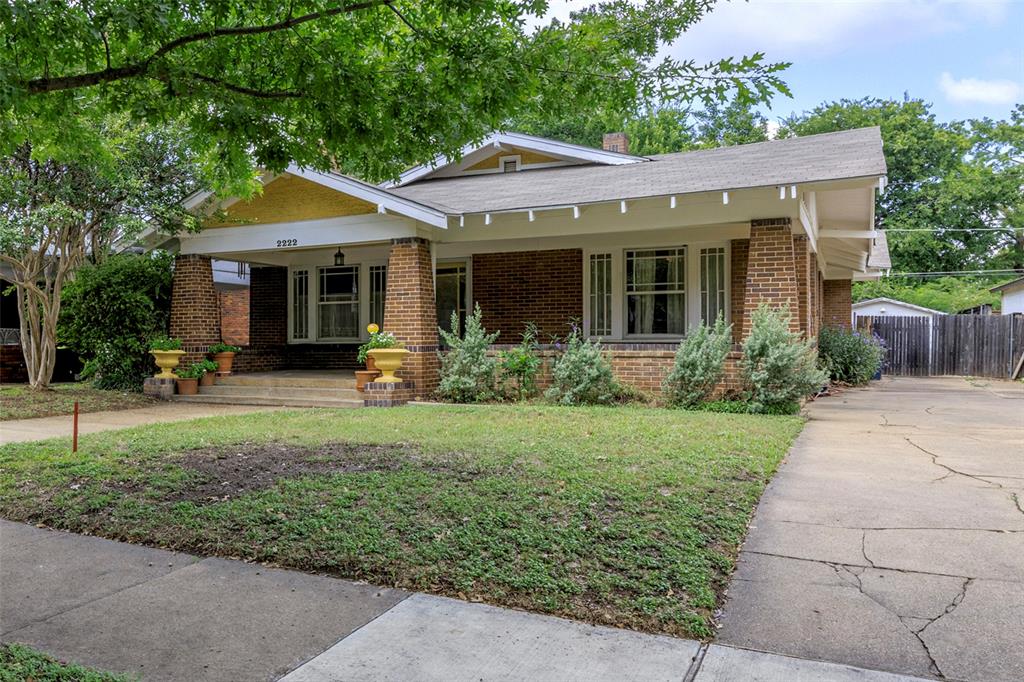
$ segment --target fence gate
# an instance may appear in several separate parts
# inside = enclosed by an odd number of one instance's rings
[[[881,337],[887,348],[885,373],[902,376],[952,375],[1010,378],[1024,353],[1024,316],[949,315],[936,317],[884,316],[857,316],[857,329],[863,333],[873,333]]]

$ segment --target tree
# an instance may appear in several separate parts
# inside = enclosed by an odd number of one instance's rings
[[[0,117],[6,154],[28,141],[56,156],[94,151],[89,121],[111,113],[126,113],[139,122],[183,121],[194,147],[207,155],[207,166],[217,170],[215,190],[250,182],[253,164],[278,172],[291,162],[323,170],[338,167],[369,179],[393,178],[408,164],[427,160],[440,153],[456,155],[467,141],[481,138],[517,113],[540,112],[553,118],[606,106],[625,113],[655,101],[720,101],[732,95],[743,101],[765,101],[786,89],[778,74],[788,65],[766,63],[761,54],[703,64],[659,56],[661,48],[675,40],[712,8],[716,0],[609,0],[573,13],[569,22],[552,20],[534,29],[548,8],[545,0],[421,0],[192,0],[164,3],[140,3],[123,0],[65,3],[13,0],[0,6],[0,64]]]
[[[43,389],[49,386],[55,361],[57,327],[63,290],[76,268],[87,260],[100,261],[115,243],[129,240],[147,225],[170,231],[195,227],[196,219],[183,209],[180,201],[199,186],[198,170],[185,142],[171,129],[129,125],[120,117],[108,119],[89,133],[103,143],[97,156],[60,162],[46,156],[46,151],[24,141],[9,155],[0,157],[0,261],[11,267],[20,316],[21,341],[31,388]]]
[[[1013,220],[1020,226],[1022,177],[1021,110],[1019,106],[1010,122],[975,121],[942,123],[936,120],[929,104],[915,98],[901,101],[869,99],[829,102],[809,112],[792,116],[784,122],[781,135],[807,135],[874,125],[880,126],[888,172],[887,189],[877,199],[876,225],[894,230],[888,234],[894,269],[910,272],[953,271],[990,268],[996,253],[1014,241]]]

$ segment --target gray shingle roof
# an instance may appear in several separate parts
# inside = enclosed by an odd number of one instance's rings
[[[561,167],[506,174],[490,174],[420,181],[387,190],[397,195],[452,213],[473,213],[599,202],[709,191],[720,191],[884,175],[886,170],[879,127],[871,127],[839,132],[707,150],[652,156],[649,161],[617,166],[592,165]]]

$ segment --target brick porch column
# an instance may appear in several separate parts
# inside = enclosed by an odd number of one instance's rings
[[[797,272],[790,218],[752,219],[751,225],[744,294],[744,336],[748,335],[750,330],[749,319],[754,310],[763,302],[774,308],[787,306],[791,315],[790,329],[795,332],[801,331]]]
[[[823,326],[838,329],[851,329],[852,319],[852,280],[825,280],[823,284]]]
[[[439,381],[437,352],[439,345],[437,327],[433,267],[429,244],[424,238],[412,237],[392,240],[388,263],[383,329],[393,333],[411,353],[407,355],[399,374],[402,378],[415,383],[415,397],[426,397],[436,389]]]
[[[210,345],[221,342],[219,301],[213,280],[211,258],[200,255],[178,255],[175,260],[172,284],[170,326],[170,337],[181,339],[186,354],[182,359],[182,366],[188,365],[204,357]]]
[[[741,343],[744,337],[747,314],[744,308],[745,296],[745,287],[747,272],[750,239],[737,239],[731,240],[730,247],[731,258],[730,269],[731,286],[730,295],[731,319],[732,323],[733,343]]]
[[[793,241],[794,261],[797,286],[798,311],[794,313],[798,318],[800,330],[808,338],[813,335],[810,319],[811,294],[810,289],[810,256],[809,241],[805,235],[793,235]]]

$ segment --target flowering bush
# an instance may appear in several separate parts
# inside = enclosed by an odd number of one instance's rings
[[[567,340],[564,353],[554,361],[552,376],[553,386],[545,393],[548,398],[559,403],[568,405],[581,404],[604,404],[614,402],[618,393],[610,363],[602,352],[600,343],[583,338],[580,329],[574,324]]]
[[[743,344],[743,357],[741,365],[741,375],[746,386],[752,412],[796,411],[799,400],[821,388],[827,381],[827,375],[816,367],[817,355],[810,342],[802,339],[799,334],[790,330],[790,314],[787,308],[774,309],[762,303],[751,315],[751,327],[749,335]]]
[[[885,353],[885,348],[880,338],[864,336],[859,333],[836,329],[825,328],[820,331],[818,338],[819,365],[833,381],[856,385],[864,384],[872,378],[881,367]]]
[[[709,396],[724,374],[724,363],[731,346],[731,327],[719,316],[712,328],[702,322],[698,328],[689,333],[680,344],[676,353],[673,367],[663,382],[663,391],[669,404],[678,406],[689,407],[701,402]]]
[[[443,398],[457,402],[477,402],[494,397],[495,370],[498,362],[486,353],[500,332],[488,334],[481,323],[482,312],[477,304],[473,313],[467,316],[465,333],[460,338],[458,314],[454,311],[451,318],[451,332],[439,327],[439,333],[449,350],[437,353],[440,363],[440,380],[437,393]]]

